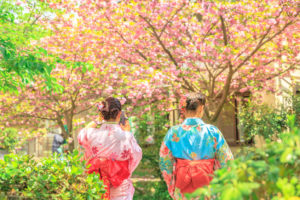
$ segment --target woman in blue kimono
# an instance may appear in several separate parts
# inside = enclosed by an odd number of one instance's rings
[[[201,118],[203,117],[205,102],[205,96],[199,93],[191,93],[182,98],[180,103],[185,119],[182,124],[175,126],[170,129],[165,137],[160,150],[160,167],[164,179],[167,185],[171,197],[176,200],[180,199],[184,199],[184,194],[193,192],[198,188],[208,185],[212,178],[212,175],[215,170],[220,167],[224,167],[227,161],[233,159],[233,156],[229,147],[219,129],[212,125],[204,123]]]

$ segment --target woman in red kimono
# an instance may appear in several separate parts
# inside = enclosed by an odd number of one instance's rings
[[[78,136],[78,142],[85,150],[85,155],[84,157],[87,162],[88,169],[88,173],[94,173],[99,174],[99,176],[106,186],[106,192],[102,198],[103,199],[118,200],[132,200],[134,192],[134,189],[130,177],[142,158],[142,151],[135,139],[132,133],[123,128],[119,125],[121,113],[121,104],[118,99],[110,97],[100,104],[99,107],[100,115],[105,119],[101,122],[93,122],[81,131]]]

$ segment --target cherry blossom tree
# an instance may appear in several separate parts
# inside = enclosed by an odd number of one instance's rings
[[[73,136],[74,132],[74,127],[85,123],[85,119],[92,121],[94,116],[86,116],[84,113],[94,107],[96,103],[109,96],[123,97],[133,87],[132,82],[146,86],[143,82],[137,82],[137,77],[143,77],[135,73],[135,68],[131,67],[118,65],[111,61],[105,61],[105,53],[101,46],[94,46],[94,41],[101,42],[97,35],[87,28],[69,13],[57,11],[55,18],[43,22],[43,26],[52,31],[51,36],[45,38],[38,44],[47,50],[51,57],[45,58],[45,62],[49,62],[56,63],[56,67],[51,72],[51,79],[55,80],[59,85],[57,90],[50,90],[46,88],[47,85],[43,79],[39,79],[23,88],[19,88],[19,93],[14,95],[2,93],[0,97],[1,101],[0,109],[4,114],[2,117],[3,126],[10,127],[16,127],[26,129],[38,129],[45,128],[45,121],[51,121],[60,128],[63,136],[66,139]],[[70,149],[72,150],[75,144],[71,142]],[[54,61],[51,59],[59,57]]]
[[[37,78],[35,82],[28,84],[26,88],[19,88],[19,92],[15,94],[11,94],[1,93],[1,103],[0,108],[3,114],[2,118],[3,126],[10,127],[17,127],[20,129],[38,129],[45,128],[45,121],[51,121],[60,128],[65,139],[72,137],[74,128],[74,118],[78,116],[77,122],[84,122],[84,117],[79,116],[94,106],[97,101],[101,100],[103,94],[110,95],[110,92],[115,85],[114,78],[118,78],[118,72],[120,69],[113,66],[105,65],[105,67],[93,67],[98,64],[91,60],[88,53],[88,43],[82,42],[75,42],[76,38],[80,38],[81,33],[73,30],[73,24],[68,24],[68,20],[61,17],[59,12],[56,18],[50,21],[44,21],[44,25],[53,31],[52,36],[46,38],[39,44],[45,48],[53,57],[45,58],[45,62],[54,62],[49,59],[57,56],[61,59],[56,59],[56,67],[51,73],[51,79],[55,80],[59,86],[57,91],[46,89],[45,79]],[[59,26],[64,22],[64,26]],[[71,150],[74,144],[71,144]]]
[[[299,54],[297,46],[299,39],[297,35],[299,24],[299,9],[296,1],[282,0],[211,1],[156,1],[95,1],[88,0],[72,5],[67,3],[63,5],[77,15],[88,30],[99,30],[101,34],[92,45],[96,47],[103,46],[103,51],[112,53],[105,59],[112,60],[119,64],[137,67],[137,74],[149,73],[149,71],[155,71],[162,74],[163,80],[157,81],[148,93],[162,89],[161,85],[171,86],[168,93],[160,92],[166,99],[184,91],[201,91],[207,95],[209,105],[205,115],[212,121],[216,121],[225,103],[236,94],[248,91],[253,92],[272,87],[272,81],[274,77],[285,75],[299,64]],[[148,96],[147,91],[142,97]]]
[[[135,1],[131,0],[117,1],[84,0],[80,1],[67,0],[65,1],[47,1],[51,8],[59,11],[53,20],[43,22],[44,26],[52,30],[53,34],[43,40],[43,44],[49,53],[59,57],[61,61],[51,74],[61,86],[61,91],[55,92],[41,89],[45,86],[42,80],[28,87],[18,99],[15,98],[2,105],[2,109],[14,110],[7,116],[12,124],[24,123],[28,126],[34,124],[40,124],[41,120],[50,120],[59,125],[65,137],[68,137],[64,127],[65,123],[69,131],[73,133],[74,118],[92,107],[95,102],[104,97],[112,95],[127,97],[128,111],[141,106],[148,111],[153,103],[159,102],[156,108],[161,110],[170,104],[171,100],[188,91],[200,91],[206,94],[209,104],[206,110],[206,114],[210,121],[216,121],[225,103],[236,95],[247,91],[254,92],[270,88],[275,77],[285,75],[299,64],[299,52],[296,45],[299,41],[298,31],[299,23],[299,9],[295,1],[283,0],[208,1],[187,1],[183,0],[173,1]]]

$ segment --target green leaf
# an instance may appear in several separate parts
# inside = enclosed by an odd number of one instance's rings
[[[291,148],[287,148],[282,155],[281,154],[280,161],[283,163],[287,163],[291,161],[293,157],[293,149]]]
[[[224,200],[239,200],[243,199],[241,192],[236,188],[232,185],[232,187],[230,187],[225,190],[224,191],[223,193],[222,191],[221,199]]]

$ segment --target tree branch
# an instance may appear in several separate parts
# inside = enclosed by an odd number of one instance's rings
[[[114,28],[115,30],[115,31],[125,43],[129,44],[129,43],[121,33],[115,28]],[[141,52],[137,49],[135,49],[135,52],[139,54],[145,61],[148,61],[147,57]],[[112,23],[110,19],[105,15],[106,18],[112,27],[116,27],[112,24]]]
[[[134,62],[129,59],[126,59],[120,56],[117,57],[124,61],[128,63],[128,64],[135,65],[140,65],[140,63]]]
[[[226,28],[224,19],[222,15],[220,15],[221,25],[222,30],[223,34],[224,44],[226,47],[228,43],[228,38]]]
[[[215,23],[213,23],[209,29],[203,37],[202,39],[202,43],[203,43],[205,38],[208,36],[211,31],[216,25],[218,22],[217,20]]]
[[[159,39],[161,37],[165,30],[167,26],[179,12],[183,9],[186,4],[184,2],[181,7],[176,10],[176,11],[168,21],[167,19],[167,22],[163,27],[159,35]]]
[[[161,40],[158,34],[157,33],[156,29],[147,18],[142,16],[143,15],[139,15],[140,17],[141,18],[146,22],[151,29],[153,33],[154,36],[160,45],[167,54],[168,55],[170,59],[176,67],[178,67],[178,63],[177,62],[171,53],[166,47],[162,41]],[[180,77],[182,78],[184,82],[191,91],[195,92],[195,88],[193,88],[193,86],[187,81],[185,77]]]
[[[91,109],[93,106],[94,105],[90,106],[77,112],[73,112],[77,115],[80,114]]]
[[[150,22],[150,21],[141,15],[139,15],[140,17],[141,18],[146,22],[151,29],[155,38],[156,38],[158,42],[163,49],[168,55],[171,60],[174,64],[176,66],[178,66],[178,64],[176,60],[174,58],[170,51],[169,51],[161,40],[155,28]]]
[[[49,120],[54,121],[56,120],[56,118],[52,118],[40,116],[27,114],[23,113],[25,114],[14,115],[17,117],[18,117],[33,118],[45,120]]]
[[[231,83],[232,77],[234,73],[232,64],[230,62],[228,63],[229,69],[229,70],[225,84],[223,89],[223,93],[219,104],[218,105],[218,106],[211,120],[212,122],[216,121],[227,99],[227,96],[229,92]]]
[[[267,31],[262,37],[254,50],[246,57],[242,63],[240,63],[234,71],[235,72],[247,62],[261,47],[273,39],[280,34],[288,27],[295,22],[292,20],[287,23],[277,32],[272,35],[274,36],[272,36],[265,40],[265,39],[270,32],[272,28],[272,26],[271,24]],[[300,13],[298,12],[297,12],[296,16]]]

